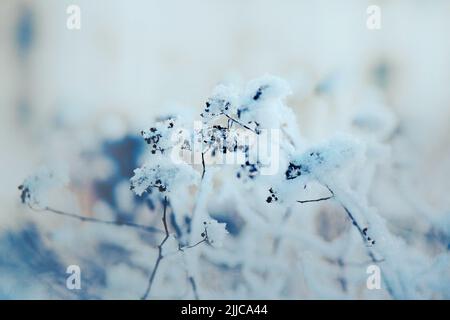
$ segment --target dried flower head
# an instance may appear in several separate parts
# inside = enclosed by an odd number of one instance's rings
[[[166,120],[157,122],[154,126],[146,130],[142,130],[141,134],[144,139],[151,148],[151,153],[156,154],[157,152],[162,153],[176,145],[181,142],[184,132],[182,128],[178,124],[177,119],[173,118],[169,118]]]
[[[134,176],[130,179],[131,183],[130,189],[140,196],[145,192],[151,193],[151,190],[156,190],[161,193],[170,192],[175,185],[191,184],[197,179],[197,175],[190,165],[181,163],[175,164],[165,157],[161,156],[155,155],[145,164],[140,168],[134,169]]]

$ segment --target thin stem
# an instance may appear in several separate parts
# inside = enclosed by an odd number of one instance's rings
[[[163,232],[162,230],[149,226],[142,225],[130,222],[107,220],[100,219],[86,216],[79,215],[72,213],[65,212],[60,210],[49,207],[45,207],[41,210],[36,209],[30,206],[30,209],[37,211],[45,211],[53,213],[74,219],[77,219],[84,222],[90,222],[103,224],[121,226],[125,226],[135,228],[147,232],[154,233],[158,233]]]
[[[367,243],[368,239],[367,235],[365,231],[368,229],[363,229],[356,220],[350,210],[340,201],[339,202],[344,209],[348,216],[352,222],[352,223],[357,229],[362,239],[365,244]],[[366,247],[366,252],[370,259],[371,259],[372,263],[380,263],[385,261],[384,257],[381,259],[377,259],[371,247],[367,246]],[[386,277],[383,277],[383,281],[389,294],[393,297],[395,297],[395,294],[390,283]],[[334,196],[334,192],[330,189],[328,185],[325,185],[332,195]],[[374,239],[371,243],[375,243]]]
[[[228,119],[227,124],[227,128],[230,129],[231,129],[233,122],[232,120]]]
[[[363,230],[363,229],[356,220],[353,215],[347,207],[340,201],[338,201],[343,208],[347,214],[347,215],[352,222],[352,224],[356,227],[362,238],[364,243],[368,242],[367,241],[367,237]],[[325,185],[325,186],[329,191],[332,195],[333,198],[335,195],[334,193],[328,185]],[[376,260],[375,257],[370,257],[373,259],[371,260]]]
[[[164,207],[162,220],[165,232],[165,236],[161,242],[158,246],[158,256],[148,282],[148,284],[145,292],[141,298],[141,300],[146,300],[149,294],[155,278],[157,270],[158,270],[160,263],[163,258],[162,251],[162,247],[169,237],[169,233],[167,225],[166,213],[167,209],[167,196],[165,196],[163,202],[163,207]]]
[[[166,237],[164,239],[162,243],[162,244],[166,241],[169,236],[169,233],[167,223],[167,218],[166,220],[167,214],[166,215],[167,210],[167,206],[168,200],[166,195],[164,198],[163,206],[164,208],[163,214],[163,218],[162,219],[165,232]]]
[[[342,202],[338,200],[339,203],[343,208],[354,226],[355,226],[362,238],[364,243],[367,243],[367,236],[363,229],[356,220],[351,212]],[[335,198],[335,195],[332,189],[327,185],[325,185],[325,186],[331,194],[330,196],[316,199],[308,200],[299,200],[296,202],[303,203],[316,202],[328,200],[332,198]],[[369,255],[373,262],[376,262],[377,260],[374,256],[370,251]]]
[[[256,131],[246,125],[235,119],[224,113],[225,116],[232,121],[249,130],[255,133],[256,134],[257,134]]]
[[[162,259],[161,249],[159,247],[158,250],[159,248],[158,257],[153,268],[151,275],[149,279],[148,285],[144,294],[141,298],[141,300],[146,300],[149,294],[157,271],[160,263]]]
[[[352,223],[357,229],[363,239],[363,240],[366,244],[366,236],[363,231],[363,230],[359,224],[353,216],[352,214],[347,207],[342,204],[340,205],[343,207],[351,221],[352,221]]]
[[[298,203],[303,203],[318,202],[328,200],[334,197],[333,195],[331,196],[316,199],[306,200],[297,200]]]
[[[180,251],[184,251],[186,249],[190,249],[195,247],[201,244],[202,243],[206,242],[208,240],[205,238],[192,245],[181,247],[179,249]]]
[[[163,246],[170,236],[167,223],[167,206],[168,200],[166,195],[164,198],[164,208],[162,220],[164,228],[165,236],[161,242],[158,246],[158,256],[156,260],[151,274],[149,278],[148,285],[145,292],[141,298],[141,300],[146,300],[150,293],[156,274],[161,262],[164,257],[162,251]],[[194,294],[197,300],[198,299],[197,288],[194,279],[189,275],[189,281],[193,289]],[[184,247],[179,247],[179,251],[184,251],[184,249],[189,249],[194,247],[204,242],[206,242],[207,238],[205,238],[193,245]]]
[[[203,180],[205,173],[206,169],[205,165],[205,161],[204,157],[205,153],[203,151],[201,155],[202,161],[202,174],[201,179]]]
[[[194,295],[195,299],[198,300],[199,300],[199,298],[196,284],[194,278],[191,276],[190,275],[188,279],[191,285]]]

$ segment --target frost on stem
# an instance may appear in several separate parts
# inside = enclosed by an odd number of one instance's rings
[[[22,184],[17,188],[21,191],[20,198],[22,203],[27,205],[32,208],[37,209],[44,209],[48,207],[48,196],[51,190],[66,186],[69,182],[68,175],[62,171],[52,170],[46,167],[41,167],[35,174],[26,178]]]
[[[80,215],[53,208],[49,202],[48,195],[52,190],[66,186],[69,181],[68,175],[63,171],[51,170],[46,167],[42,167],[37,172],[37,173],[25,179],[25,181],[19,186],[21,202],[36,211],[45,211],[50,213],[85,222],[104,224],[110,225],[131,227],[143,231],[153,233],[162,232],[159,229],[149,226],[142,225],[131,222],[107,220],[100,219],[83,215]]]
[[[295,200],[299,203],[307,203],[325,201],[335,198],[341,205],[344,209],[348,217],[356,228],[365,242],[373,246],[377,242],[367,234],[368,229],[362,227],[360,223],[341,199],[337,199],[335,193],[328,185],[336,185],[337,177],[348,166],[363,156],[365,149],[359,142],[347,136],[342,135],[338,135],[326,142],[310,148],[303,152],[292,157],[284,174],[285,180],[298,183],[306,188],[306,184],[311,181],[317,181],[327,188],[330,194],[329,196],[305,200]],[[271,188],[266,202],[270,203],[274,200],[279,200],[273,188]]]
[[[325,142],[309,148],[302,152],[289,156],[287,165],[282,178],[289,183],[283,187],[283,182],[280,186],[272,187],[270,191],[270,199],[275,191],[280,192],[278,198],[282,198],[286,194],[285,186],[296,186],[306,188],[307,183],[311,181],[317,181],[329,189],[327,185],[338,179],[345,169],[358,160],[363,157],[365,149],[362,144],[350,137],[345,135],[338,135]],[[328,190],[332,193],[330,196],[313,200],[299,200],[300,203],[313,202],[327,200],[333,198],[332,190]],[[266,201],[271,203],[271,200]]]

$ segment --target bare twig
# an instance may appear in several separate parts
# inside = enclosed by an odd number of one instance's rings
[[[194,278],[191,276],[190,275],[188,279],[191,285],[194,295],[195,299],[198,300],[199,298],[197,290],[197,288]]]
[[[347,214],[353,225],[355,226],[362,238],[364,243],[367,243],[367,236],[363,229],[354,217],[350,210],[340,201],[338,200],[339,203],[343,208]],[[327,185],[324,186],[329,190],[329,191],[332,195],[333,198],[335,195],[331,188]],[[375,257],[371,257],[373,261],[376,261]]]
[[[366,228],[362,228],[355,218],[351,212],[342,202],[338,200],[339,203],[345,211],[348,217],[351,221],[354,226],[355,226],[362,238],[364,243],[367,243],[367,241],[372,241],[372,243],[376,243],[368,237],[366,233],[367,229]],[[305,200],[298,200],[297,202],[301,203],[318,202],[328,200],[334,198],[335,198],[335,194],[331,188],[327,185],[324,186],[327,188],[331,195],[327,197],[317,198],[319,199]],[[369,255],[373,262],[377,262],[378,261],[374,256],[372,252],[369,252]]]
[[[169,233],[167,225],[166,213],[167,209],[167,196],[165,196],[163,202],[163,208],[164,206],[162,220],[165,232],[165,236],[161,242],[158,246],[158,256],[149,279],[147,287],[145,292],[141,298],[141,300],[146,300],[149,294],[155,278],[156,274],[157,271],[161,261],[163,258],[162,251],[162,247],[169,237]]]
[[[258,133],[253,129],[244,124],[237,120],[224,113],[225,116],[230,120],[251,131],[255,133],[256,134]]]
[[[192,245],[181,247],[180,245],[179,249],[180,251],[184,251],[186,249],[190,249],[195,247],[207,241],[207,239],[205,238]]]
[[[30,206],[28,207],[34,211],[45,212],[45,211],[53,213],[70,218],[79,220],[84,222],[88,222],[104,224],[110,225],[121,226],[125,226],[138,229],[146,232],[155,233],[162,233],[163,231],[159,229],[154,227],[137,224],[136,223],[113,220],[106,220],[85,216],[75,214],[66,212],[56,209],[47,206],[40,210]]]
[[[328,200],[334,197],[334,195],[330,196],[316,199],[306,200],[297,200],[298,203],[303,203],[318,202]]]
[[[204,157],[205,153],[203,152],[201,153],[202,163],[202,174],[201,179],[203,180],[205,173],[206,168],[205,165],[205,161]]]
[[[161,262],[164,258],[162,252],[163,246],[166,242],[170,236],[167,223],[167,207],[168,201],[167,196],[165,196],[163,202],[164,207],[162,220],[164,228],[165,235],[161,242],[158,246],[158,256],[156,260],[149,279],[147,287],[145,292],[141,298],[141,300],[146,300],[150,293],[156,274]],[[208,240],[205,238],[191,246],[187,246],[183,247],[179,246],[179,251],[184,251],[185,249],[189,249],[197,246],[204,242]],[[198,300],[198,296],[195,282],[191,275],[188,279],[192,287],[195,296]]]

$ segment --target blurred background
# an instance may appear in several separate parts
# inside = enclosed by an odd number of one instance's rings
[[[176,0],[160,1],[2,0],[0,5],[0,128],[2,177],[0,184],[0,299],[25,298],[137,298],[142,293],[153,250],[142,244],[142,236],[106,229],[93,229],[75,222],[34,213],[20,206],[17,186],[42,163],[65,163],[74,177],[69,196],[62,201],[65,207],[79,207],[80,211],[106,217],[117,216],[134,221],[147,221],[139,200],[127,195],[129,178],[139,161],[143,146],[138,133],[161,114],[186,110],[199,112],[214,86],[221,81],[243,82],[268,73],[282,77],[290,83],[293,93],[286,103],[295,110],[302,133],[313,141],[325,138],[337,131],[346,131],[376,140],[390,147],[392,158],[374,185],[371,200],[385,217],[394,222],[393,231],[425,254],[436,255],[450,251],[450,199],[448,192],[450,177],[450,19],[450,2],[443,0],[362,1],[358,0],[335,1],[261,0],[232,1]],[[67,264],[81,264],[86,272],[87,289],[72,293],[64,287]],[[316,293],[301,290],[283,298],[365,298],[361,292]],[[68,30],[66,8],[73,3],[81,8],[81,30]],[[381,9],[381,30],[369,30],[366,25],[368,5],[378,5]],[[449,297],[450,283],[443,281],[444,288],[436,297]],[[238,295],[233,297],[256,297],[250,293]],[[159,297],[174,297],[168,292]]]

